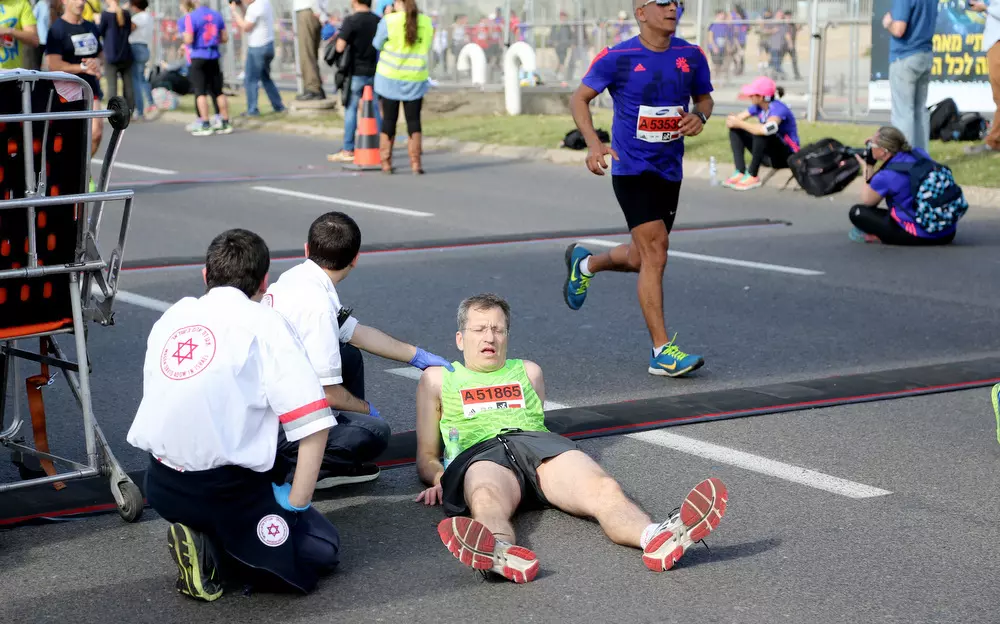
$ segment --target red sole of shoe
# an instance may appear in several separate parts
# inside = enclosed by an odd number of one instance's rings
[[[714,530],[719,524],[726,511],[728,500],[728,493],[725,485],[717,478],[713,477],[700,483],[691,490],[681,507],[680,513],[681,521],[688,527],[690,539],[694,542],[700,541]]]
[[[464,564],[478,570],[490,570],[493,566],[493,553],[495,545],[495,539],[491,532],[482,524],[470,518],[464,517],[456,517],[443,520],[438,524],[438,532],[442,541],[452,554]]]
[[[537,575],[540,565],[534,552],[526,548],[518,546],[512,546],[507,551],[507,557],[515,557],[525,561],[531,562],[525,569],[519,569],[505,566],[503,570],[503,575],[508,579],[519,584],[533,581]]]

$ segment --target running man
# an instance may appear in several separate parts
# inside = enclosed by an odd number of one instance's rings
[[[612,185],[631,234],[631,241],[598,256],[576,243],[566,251],[568,275],[564,288],[564,300],[573,311],[582,308],[592,276],[603,271],[638,272],[638,299],[653,343],[648,372],[677,378],[704,365],[703,357],[682,352],[667,333],[663,307],[663,280],[670,234],[676,214],[683,172],[684,137],[698,136],[714,107],[708,60],[700,48],[674,36],[678,10],[676,0],[633,0],[640,35],[599,52],[571,100],[572,115],[588,146],[587,167],[596,175],[605,175],[607,154],[612,156]],[[603,144],[597,136],[588,104],[606,89],[615,101],[611,148]],[[689,112],[689,100],[694,100],[694,112]]]
[[[417,471],[428,487],[415,499],[427,505],[443,504],[447,517],[438,524],[438,534],[453,555],[463,563],[486,574],[491,571],[519,584],[534,580],[540,564],[534,552],[516,544],[511,518],[518,509],[551,506],[573,515],[595,518],[612,542],[642,550],[642,562],[654,572],[669,570],[690,546],[706,537],[720,522],[728,504],[725,485],[715,477],[700,482],[687,496],[679,510],[658,524],[626,497],[618,483],[572,441],[547,430],[543,408],[545,391],[541,367],[529,360],[507,359],[510,312],[507,302],[495,294],[482,294],[465,299],[459,306],[456,344],[463,353],[463,363],[453,362],[453,373],[439,366],[425,369],[417,389]]]

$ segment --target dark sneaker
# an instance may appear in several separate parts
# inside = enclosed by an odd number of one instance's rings
[[[178,568],[179,576],[175,587],[182,593],[198,600],[213,601],[222,596],[223,590],[216,564],[207,540],[203,535],[180,523],[173,523],[168,530],[168,545],[170,553]]]
[[[569,245],[564,256],[567,268],[567,278],[564,284],[564,299],[569,308],[576,311],[581,308],[585,300],[591,277],[583,274],[579,269],[580,263],[587,257],[593,255],[587,249],[577,243]]]
[[[347,467],[337,467],[334,469],[321,469],[317,479],[316,489],[327,489],[339,486],[345,485],[362,483],[372,481],[378,478],[380,474],[380,470],[377,465],[370,463],[365,463],[359,465]]]

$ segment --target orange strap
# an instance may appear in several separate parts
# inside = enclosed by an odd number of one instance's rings
[[[26,388],[36,450],[45,453],[50,453],[47,436],[46,418],[41,388],[46,387],[49,381],[48,365],[42,362],[40,374],[26,378]],[[50,476],[57,474],[54,464],[51,460],[44,458],[39,458],[41,466],[45,473]],[[40,343],[40,355],[47,356],[46,339],[41,338]],[[54,487],[57,491],[66,487],[64,482],[55,482]]]

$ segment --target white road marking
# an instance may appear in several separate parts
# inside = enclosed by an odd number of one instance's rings
[[[630,434],[626,437],[643,441],[648,443],[739,467],[744,469],[779,478],[850,498],[861,499],[888,495],[892,492],[879,488],[843,479],[808,469],[773,460],[749,453],[660,430],[654,430]]]
[[[420,217],[434,217],[433,213],[424,212],[357,201],[325,196],[267,186],[254,186],[253,189],[258,191],[298,198],[354,207],[398,214],[407,216]]]
[[[677,257],[719,264],[743,267],[804,276],[811,276],[824,275],[824,272],[787,266],[756,262],[678,251],[671,249],[668,257]],[[580,243],[606,247],[616,247],[622,243],[598,239],[582,239]]]
[[[564,409],[568,408],[570,406],[552,401],[545,401],[543,408],[546,411],[552,411]]]
[[[155,311],[164,312],[174,304],[160,300],[133,293],[126,291],[119,290],[116,295],[116,301],[120,301]]]
[[[113,168],[118,168],[137,171],[154,174],[165,175],[176,175],[178,171],[127,163],[116,161]],[[91,162],[97,165],[103,165],[104,160],[94,158]]]
[[[419,380],[423,371],[417,368],[411,366],[409,367],[387,369],[385,372],[395,375],[415,380]]]

